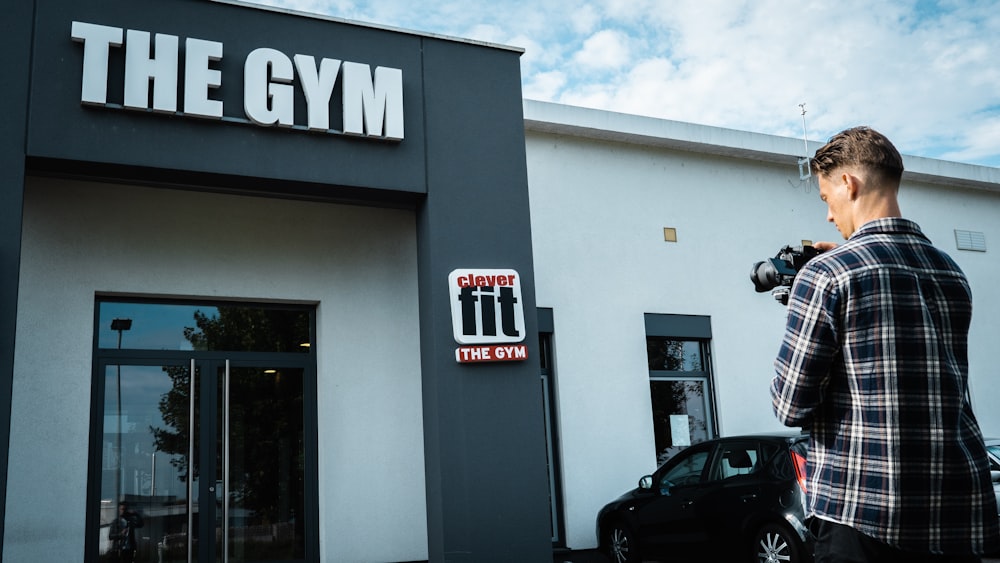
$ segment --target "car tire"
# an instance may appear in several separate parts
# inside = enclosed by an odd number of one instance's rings
[[[750,560],[756,563],[803,563],[807,561],[799,539],[795,533],[788,527],[780,524],[766,524],[760,528],[753,538],[752,551]]]
[[[607,529],[603,543],[606,555],[610,558],[611,563],[641,563],[642,559],[641,555],[639,551],[639,546],[635,536],[627,526],[621,523],[612,523]]]

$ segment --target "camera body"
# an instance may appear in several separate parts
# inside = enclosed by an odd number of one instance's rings
[[[797,246],[787,245],[779,250],[775,257],[754,263],[751,271],[750,278],[754,285],[756,292],[760,293],[771,291],[775,299],[783,304],[787,305],[790,289],[795,277],[800,269],[811,259],[820,252],[810,245],[801,245]]]

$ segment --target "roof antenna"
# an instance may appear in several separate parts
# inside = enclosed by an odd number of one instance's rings
[[[807,134],[805,115],[806,114],[805,103],[800,103],[799,105],[801,112],[803,131],[803,136],[805,151],[805,156],[797,160],[798,164],[800,177],[801,181],[807,180],[811,178],[811,172]]]

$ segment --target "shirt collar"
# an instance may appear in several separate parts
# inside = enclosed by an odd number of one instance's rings
[[[864,224],[850,236],[849,241],[865,236],[877,234],[901,234],[918,236],[925,239],[927,238],[916,223],[907,219],[895,217],[886,217],[872,220]]]

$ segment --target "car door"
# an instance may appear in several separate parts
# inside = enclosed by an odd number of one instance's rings
[[[720,540],[742,536],[743,526],[755,514],[765,509],[766,501],[761,481],[762,469],[765,460],[758,440],[721,441],[706,473],[707,477],[699,506],[700,525],[704,526],[703,532],[706,536]]]
[[[668,545],[695,544],[706,541],[705,528],[698,513],[698,508],[704,489],[706,472],[714,447],[710,444],[700,444],[691,447],[678,454],[653,475],[653,494],[657,496],[649,502],[637,507],[635,516],[642,543],[654,552]]]

